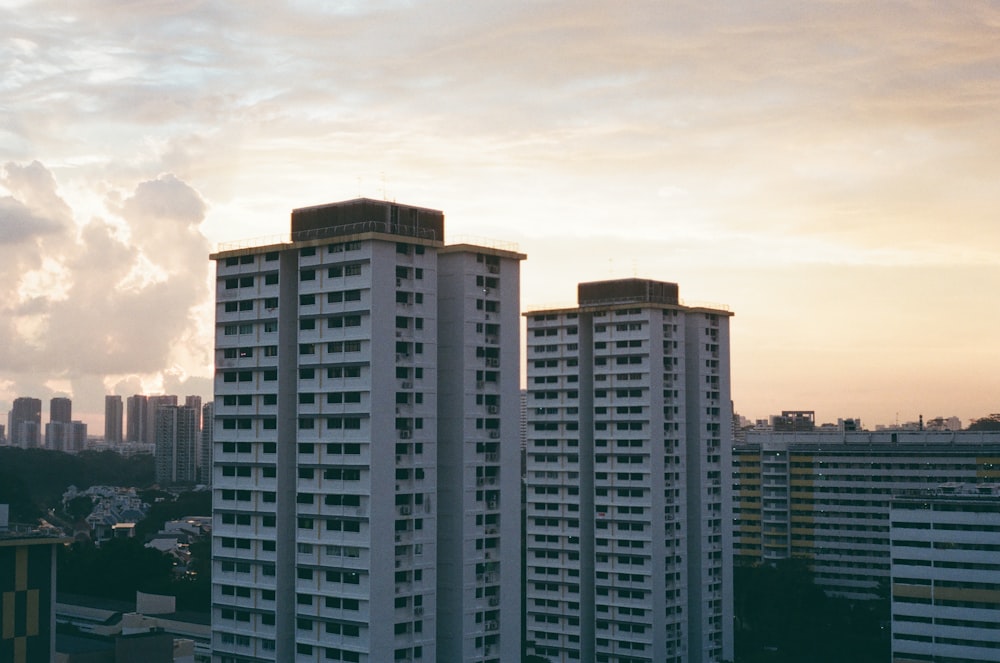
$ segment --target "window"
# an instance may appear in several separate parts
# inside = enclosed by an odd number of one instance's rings
[[[316,277],[316,273],[314,269],[309,269],[307,270],[302,270],[300,274],[300,281],[313,281]]]

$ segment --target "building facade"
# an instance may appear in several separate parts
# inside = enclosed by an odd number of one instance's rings
[[[41,438],[41,399],[26,397],[19,397],[14,400],[9,416],[8,434],[10,439],[10,444],[22,448],[36,448],[40,446]]]
[[[146,401],[146,406],[145,411],[146,421],[144,427],[144,439],[141,441],[151,444],[155,444],[157,439],[157,427],[158,411],[164,407],[174,407],[178,406],[178,397],[175,395],[149,395],[145,397]],[[197,415],[200,420],[200,410]]]
[[[524,256],[508,249],[443,243],[443,214],[435,210],[362,199],[293,211],[291,242],[214,253],[217,266],[216,379],[214,407],[213,644],[215,661],[490,661],[515,660],[520,655],[519,584],[519,477],[517,457],[517,391],[519,379],[519,262]]]
[[[157,483],[164,485],[187,483],[195,483],[197,479],[196,468],[197,459],[196,452],[198,441],[197,423],[202,412],[192,407],[163,405],[157,408],[155,452],[155,475]]]
[[[72,419],[72,402],[70,398],[64,397],[55,397],[50,400],[50,421],[55,422],[69,423]]]
[[[0,505],[0,661],[12,663],[49,663],[55,659],[55,597],[56,549],[66,540],[8,523],[8,505]]]
[[[807,559],[817,583],[833,594],[860,600],[877,598],[883,591],[890,574],[889,509],[893,491],[933,488],[944,482],[979,482],[1000,480],[1000,432],[877,431],[873,432],[807,432],[789,433],[748,431],[745,443],[734,445],[734,551],[737,564],[752,564],[793,557]]]
[[[577,307],[527,313],[526,584],[526,639],[529,652],[554,662],[596,661],[602,663],[729,661],[733,656],[731,540],[729,534],[730,503],[723,478],[730,474],[731,415],[728,310],[681,305],[676,284],[636,279],[580,284]]]
[[[1000,488],[995,484],[950,484],[931,490],[902,492],[893,498],[890,511],[892,663],[959,662],[995,661],[1000,647],[1000,564]]]
[[[147,440],[147,414],[148,408],[147,395],[136,394],[127,398],[126,405],[127,409],[126,428],[126,441],[136,443],[145,443]]]
[[[49,421],[45,427],[46,448],[50,450],[74,453],[84,450],[87,439],[87,424],[81,421]]]
[[[105,395],[104,441],[108,444],[120,444],[123,440],[123,404],[121,395]]]
[[[214,402],[208,402],[202,406],[202,419],[203,425],[200,435],[198,473],[198,482],[205,485],[210,486],[212,482],[213,466],[212,460],[213,456],[214,424]]]

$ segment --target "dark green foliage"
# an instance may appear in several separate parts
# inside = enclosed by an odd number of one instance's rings
[[[978,419],[968,426],[967,430],[972,431],[1000,431],[1000,414],[991,414],[989,415]]]
[[[735,567],[736,663],[795,663],[802,661],[821,663],[882,663],[889,659],[889,608],[887,600],[867,601],[852,601],[828,597],[813,581],[807,566],[799,560],[783,560],[775,566]]]
[[[121,600],[134,601],[136,591],[169,595],[172,578],[172,560],[155,549],[145,548],[140,540],[134,539],[112,539],[99,548],[84,542],[78,542],[60,550],[57,575],[58,591]]]
[[[136,537],[144,540],[161,529],[168,520],[176,520],[186,516],[212,516],[212,495],[210,490],[179,493],[176,497],[170,494],[159,491],[148,491],[139,493],[140,498],[151,506],[146,516],[136,527]]]
[[[17,522],[33,522],[44,515],[50,507],[61,511],[61,498],[68,486],[73,485],[82,490],[93,485],[127,486],[146,487],[154,482],[153,457],[148,455],[125,457],[113,452],[84,452],[74,455],[54,451],[0,447],[0,503],[11,504],[11,520]]]

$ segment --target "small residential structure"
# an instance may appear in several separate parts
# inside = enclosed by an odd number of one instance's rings
[[[116,536],[132,536],[126,532],[122,532],[122,525],[137,523],[145,517],[149,506],[138,497],[135,488],[128,488],[108,486],[92,486],[81,492],[72,484],[63,495],[63,504],[64,510],[71,500],[82,496],[91,498],[93,506],[92,510],[85,520],[90,529],[92,540],[99,543]]]

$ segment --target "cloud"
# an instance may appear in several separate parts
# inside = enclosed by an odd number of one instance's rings
[[[62,227],[59,223],[35,216],[24,204],[12,197],[2,197],[0,201],[0,244],[20,244],[35,238],[60,231]]]
[[[171,173],[137,183],[119,206],[109,197],[108,211],[127,227],[127,243],[114,224],[95,218],[81,228],[60,219],[74,216],[53,185],[50,172],[37,162],[26,168],[7,164],[5,185],[24,195],[25,201],[10,198],[6,204],[48,231],[35,234],[36,246],[20,252],[36,256],[30,264],[41,265],[60,280],[26,299],[17,294],[23,286],[26,261],[0,264],[0,300],[8,303],[0,322],[0,374],[13,381],[17,394],[43,396],[50,393],[51,380],[69,380],[76,398],[81,399],[80,411],[99,411],[102,393],[93,389],[110,375],[139,375],[148,380],[175,365],[177,356],[190,363],[192,356],[202,364],[185,368],[186,373],[201,373],[210,359],[205,352],[191,353],[179,344],[209,345],[204,325],[194,316],[208,296],[208,242],[199,230],[207,207],[197,191]],[[157,271],[155,279],[124,287],[127,277],[138,270]],[[19,178],[22,186],[11,186]]]

